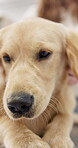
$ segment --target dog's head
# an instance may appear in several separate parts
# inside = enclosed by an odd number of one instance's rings
[[[1,30],[0,33],[0,52],[1,68],[3,69],[3,73],[1,73],[1,77],[4,78],[5,82],[5,88],[4,92],[3,99],[4,108],[10,118],[19,118],[23,117],[30,118],[35,118],[39,116],[47,107],[48,105],[53,92],[56,86],[62,77],[66,75],[65,68],[68,60],[76,75],[78,75],[78,61],[77,56],[78,58],[77,41],[76,41],[78,37],[77,38],[74,34],[74,38],[73,40],[73,35],[69,35],[72,33],[68,33],[67,29],[66,29],[60,24],[54,23],[43,19],[38,18],[34,19],[28,19],[25,21],[14,24],[8,27]],[[66,53],[67,55],[67,60],[66,57]]]

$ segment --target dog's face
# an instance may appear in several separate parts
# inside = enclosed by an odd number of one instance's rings
[[[5,82],[6,84],[3,99],[4,108],[10,118],[19,118],[23,117],[30,118],[35,118],[39,116],[47,107],[48,105],[53,92],[57,84],[57,82],[63,74],[63,73],[65,66],[64,54],[63,50],[65,49],[66,45],[66,41],[67,31],[62,25],[58,24],[38,18],[34,19],[27,19],[26,21],[14,24],[2,30],[1,29],[0,35],[1,49],[0,53],[1,61],[1,66],[3,67],[5,75]]]

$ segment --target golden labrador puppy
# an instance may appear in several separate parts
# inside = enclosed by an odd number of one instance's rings
[[[0,32],[0,107],[1,105],[0,112],[0,139],[4,144],[6,148],[73,148],[73,143],[70,138],[70,132],[72,127],[73,119],[73,111],[75,106],[75,102],[73,90],[71,86],[67,82],[69,69],[71,68],[76,76],[78,78],[78,35],[67,30],[63,25],[42,19],[38,18],[32,18],[25,21],[19,22],[3,29]]]

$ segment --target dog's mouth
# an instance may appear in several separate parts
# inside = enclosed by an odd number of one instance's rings
[[[29,119],[34,117],[34,110],[33,109],[28,112],[26,113],[20,113],[22,112],[16,113],[13,114],[13,118],[17,119],[20,118],[29,118]]]
[[[36,118],[43,113],[46,108],[48,104],[48,103],[43,107],[44,100],[42,104],[41,106],[41,104],[39,101],[39,103],[35,101],[35,96],[29,94],[24,92],[19,92],[17,93],[18,92],[11,94],[7,99],[7,106],[6,108],[6,103],[4,107],[6,111],[8,116],[12,119],[17,119],[17,120],[21,118],[32,119]]]
[[[33,104],[32,108],[30,108],[27,112],[27,108],[25,112],[25,108],[23,112],[23,109],[22,112],[19,110],[14,110],[14,108],[10,108],[10,111],[8,106],[7,114],[11,119],[15,120],[19,120],[23,118],[28,119],[26,120],[31,120],[36,118],[42,114],[46,109],[48,105],[46,107],[44,110],[39,109],[39,107],[38,107],[34,105]],[[11,109],[12,109],[12,110],[11,111]]]
[[[35,108],[34,106],[30,107],[32,106],[29,107],[28,105],[28,107],[24,105],[22,106],[20,107],[22,108],[16,108],[12,106],[14,105],[10,106],[12,105],[8,105],[8,108],[10,112],[8,113],[10,113],[12,118],[14,119],[23,118],[29,118],[29,119],[34,117],[35,112]],[[18,104],[17,105],[18,107]]]

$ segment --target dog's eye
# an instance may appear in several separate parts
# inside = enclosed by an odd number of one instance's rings
[[[3,58],[5,62],[10,63],[11,61],[11,57],[10,59],[9,55],[4,55]]]
[[[38,55],[38,59],[40,60],[47,59],[51,54],[51,52],[49,51],[41,50]]]

